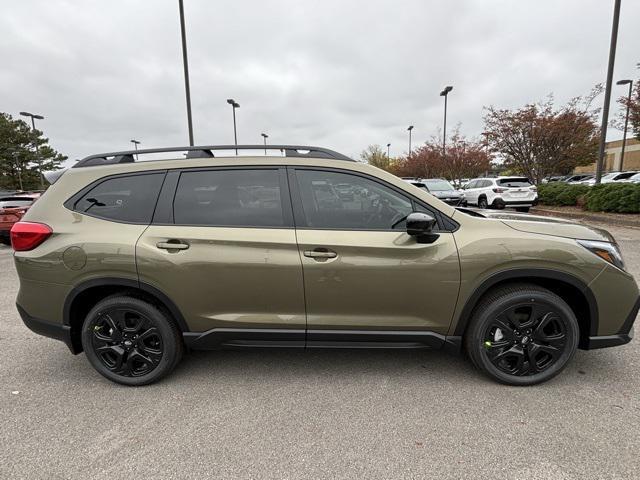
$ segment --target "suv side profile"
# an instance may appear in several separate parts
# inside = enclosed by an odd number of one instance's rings
[[[235,150],[235,145],[138,150],[138,155],[165,153],[165,160],[134,161],[135,151],[89,156],[61,174],[11,231],[15,264],[21,282],[16,304],[24,323],[35,332],[63,341],[75,355],[84,351],[89,362],[104,378],[133,387],[157,381],[171,372],[187,349],[266,347],[335,348],[441,348],[466,352],[476,367],[496,381],[513,385],[531,385],[557,376],[578,349],[593,349],[629,343],[640,302],[637,284],[626,270],[615,240],[605,231],[546,217],[521,217],[454,208],[391,174],[321,147],[269,146],[283,155],[221,156],[220,151]],[[262,146],[237,146],[243,150],[263,150]]]
[[[474,179],[464,186],[464,198],[467,205],[476,205],[480,208],[484,209],[489,208],[504,209],[506,207],[513,207],[520,212],[528,212],[531,206],[535,206],[538,202],[537,188],[525,177],[499,177],[495,178],[482,178]]]

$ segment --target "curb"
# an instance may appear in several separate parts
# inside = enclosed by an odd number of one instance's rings
[[[596,213],[586,212],[582,213],[559,210],[535,207],[531,209],[531,213],[543,215],[549,215],[587,221],[591,221],[599,223],[611,224],[619,226],[624,226],[634,228],[640,228],[640,216],[633,215],[636,218],[624,218],[624,216],[605,214],[607,213]]]

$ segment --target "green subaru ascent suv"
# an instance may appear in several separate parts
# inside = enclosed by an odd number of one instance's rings
[[[40,334],[64,341],[74,355],[84,351],[92,366],[106,378],[127,385],[144,385],[170,374],[186,350],[241,347],[358,348],[441,348],[465,352],[477,368],[500,383],[526,386],[550,379],[565,367],[576,350],[618,346],[629,342],[640,303],[637,284],[626,270],[618,246],[609,232],[557,219],[455,208],[391,174],[323,148],[290,146],[260,146],[237,146],[245,155],[233,154],[236,145],[151,149],[89,156],[51,178],[53,184],[10,231],[20,285],[16,306],[27,327]]]

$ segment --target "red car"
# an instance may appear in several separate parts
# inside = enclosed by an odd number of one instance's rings
[[[0,242],[6,245],[10,245],[10,237],[9,233],[13,225],[21,219],[24,214],[30,207],[42,194],[41,192],[26,192],[24,193],[17,193],[11,196],[0,197]]]

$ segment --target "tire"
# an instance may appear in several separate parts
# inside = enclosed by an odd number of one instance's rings
[[[184,348],[180,331],[172,319],[152,304],[134,297],[119,295],[106,298],[96,304],[88,314],[84,322],[81,337],[83,349],[91,365],[102,375],[111,381],[130,386],[141,386],[155,382],[169,374],[181,360]]]
[[[532,385],[544,382],[552,378],[563,370],[576,351],[579,339],[579,327],[574,313],[564,300],[546,289],[531,284],[518,284],[499,288],[485,295],[475,309],[464,339],[465,350],[475,366],[491,378],[501,383],[518,386]]]
[[[482,209],[487,209],[488,207],[488,203],[486,197],[483,196],[478,199],[478,207]]]
[[[530,209],[530,207],[516,207],[516,210],[517,212],[528,213]]]
[[[3,245],[11,246],[11,242],[9,237],[5,237],[3,236],[1,237],[0,238],[0,243],[5,244]]]

